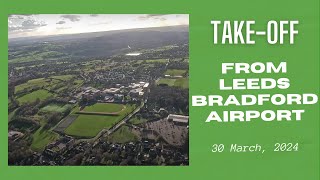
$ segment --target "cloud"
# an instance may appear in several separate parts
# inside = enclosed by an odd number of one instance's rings
[[[48,25],[46,23],[37,21],[33,19],[25,19],[20,23],[15,23],[11,20],[8,21],[12,23],[9,23],[9,25],[8,30],[13,32],[18,31],[30,31],[35,30],[41,27],[46,26]]]
[[[62,20],[61,20],[56,23],[57,24],[65,24],[66,22]]]
[[[104,22],[91,23],[88,25],[97,25],[110,24],[113,22],[111,21],[106,21]]]
[[[97,14],[90,14],[91,17],[96,17],[100,15]]]
[[[22,15],[8,15],[8,19],[16,20],[19,19],[25,19],[29,17]]]
[[[146,14],[148,15],[139,16],[138,18],[141,20],[147,20],[152,18],[155,19],[159,19],[163,21],[163,20],[167,20],[162,16],[166,16],[168,14]]]
[[[56,27],[57,31],[58,30],[71,29],[73,27]]]
[[[21,16],[33,16],[37,14],[11,14],[9,15],[8,16],[8,17]]]
[[[72,22],[80,21],[80,16],[78,15],[64,15],[60,16],[64,19],[67,19],[71,21]]]

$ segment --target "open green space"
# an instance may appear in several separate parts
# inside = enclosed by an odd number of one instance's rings
[[[58,139],[59,135],[51,131],[45,130],[41,127],[33,134],[33,140],[31,145],[31,149],[35,150],[36,151],[43,151],[46,146],[50,143]]]
[[[42,108],[41,107],[41,111],[46,112],[60,112],[62,113],[66,111],[67,109],[72,108],[72,105],[68,104],[62,104],[52,103],[50,104],[49,104],[46,106]]]
[[[176,81],[174,82],[174,86],[180,87],[183,88],[188,88],[189,86],[189,82],[188,78],[180,78],[176,79]]]
[[[182,76],[186,71],[187,70],[175,69],[169,69],[163,74],[173,76]]]
[[[29,80],[28,82],[18,85],[15,88],[15,92],[16,94],[23,91],[24,90],[31,90],[37,88],[56,89],[57,86],[62,86],[61,88],[63,89],[68,88],[64,85],[60,85],[64,82],[60,82],[62,81],[67,81],[72,79],[73,77],[74,79],[74,75],[62,75],[60,76],[52,76],[49,78],[41,78]],[[76,88],[80,86],[83,82],[83,80],[75,80],[72,86],[72,88]]]
[[[135,105],[126,105],[126,107],[124,110],[120,112],[118,116],[98,115],[79,115],[77,119],[65,130],[65,133],[69,135],[81,137],[93,137],[97,135],[101,130],[105,128],[107,129],[111,127],[124,118],[124,117],[135,109]]]
[[[129,122],[135,125],[141,124],[147,122],[147,119],[135,117],[131,119],[130,120]]]
[[[171,78],[161,78],[157,83],[157,85],[165,84],[169,86],[172,86],[184,88],[188,88],[189,84],[188,78],[179,78],[175,79]]]
[[[173,86],[176,80],[176,79],[165,78],[161,78],[157,83],[158,85],[163,84],[167,84],[169,86]]]
[[[128,126],[123,126],[121,127],[115,132],[108,137],[108,141],[112,142],[113,143],[121,143],[134,142],[138,140],[138,138],[135,134],[131,132]]]
[[[147,63],[165,63],[169,61],[166,59],[150,59],[148,60],[138,60],[137,63],[139,63],[139,64],[144,62]]]
[[[59,76],[52,76],[51,78],[65,81],[72,79],[74,76],[75,75],[61,75]]]
[[[15,110],[9,113],[8,116],[8,121],[11,121],[12,119],[15,115],[15,113],[17,109],[15,109]]]
[[[27,53],[23,53],[23,55],[21,55],[13,59],[10,59],[9,63],[14,63],[29,62],[33,61],[48,60],[48,59],[52,60],[56,60],[66,56],[65,54],[60,52],[54,51],[49,51],[41,52],[35,51],[31,51]]]
[[[121,104],[109,103],[96,103],[96,104],[88,106],[85,107],[83,111],[90,112],[109,112],[113,113],[114,112],[118,112],[120,111],[125,107]]]
[[[49,97],[53,95],[53,94],[47,91],[48,90],[41,90],[43,89],[35,91],[34,91],[21,97],[17,99],[19,102],[20,103],[34,102],[38,97],[41,100],[47,99]]]
[[[37,88],[45,88],[50,89],[59,83],[59,80],[52,79],[38,78],[40,79],[36,79],[30,80],[27,82],[19,85],[15,87],[15,92],[16,94],[24,90],[30,90]]]
[[[43,78],[39,78],[37,79],[29,80],[28,82],[21,84],[15,87],[15,91],[16,93],[25,89],[34,88],[45,86],[49,84],[50,80],[48,80]]]

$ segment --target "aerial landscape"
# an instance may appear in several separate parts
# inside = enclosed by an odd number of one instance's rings
[[[147,15],[100,15],[96,14],[86,15],[59,15],[9,15],[8,20],[9,41],[8,50],[8,164],[15,166],[151,166],[189,166],[189,38],[188,15]]]

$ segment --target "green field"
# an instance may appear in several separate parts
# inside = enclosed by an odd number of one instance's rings
[[[56,138],[57,140],[59,135],[53,132],[45,130],[41,127],[33,134],[33,140],[31,145],[31,149],[35,150],[36,151],[43,151],[46,146],[47,145],[52,142],[56,140]]]
[[[27,82],[19,85],[15,87],[15,93],[16,93],[25,89],[40,87],[48,85],[50,80],[49,80],[42,78],[38,78],[40,79],[36,79],[30,80]]]
[[[176,79],[176,81],[174,82],[174,86],[180,87],[183,88],[188,88],[189,86],[189,82],[188,78],[180,78]]]
[[[166,59],[152,59],[148,60],[138,60],[137,63],[139,63],[139,64],[143,62],[148,63],[166,63],[169,61]]]
[[[187,70],[173,69],[169,69],[163,74],[173,76],[182,76],[186,71]]]
[[[141,124],[147,122],[147,119],[141,118],[140,119],[136,117],[135,117],[131,119],[130,120],[129,122],[135,125]]]
[[[62,81],[67,81],[72,79],[73,77],[74,79],[74,75],[63,75],[59,76],[51,76],[51,77],[46,79],[44,78],[33,79],[28,81],[28,82],[18,85],[15,88],[15,92],[16,94],[24,90],[24,89],[29,90],[36,88],[46,87],[44,88],[49,89],[50,89],[54,88],[64,82],[60,82]],[[75,80],[72,86],[72,88],[76,88],[80,86],[83,82],[83,80]],[[60,88],[63,89],[69,88],[65,86],[64,86]]]
[[[52,60],[56,60],[61,58],[62,57],[66,57],[64,53],[59,52],[55,51],[48,51],[44,52],[40,52],[38,53],[32,52],[28,52],[30,53],[23,55],[25,56],[19,56],[15,58],[10,60],[9,63],[18,63],[25,62],[38,61],[51,59]]]
[[[157,83],[158,85],[163,84],[167,84],[169,86],[174,86],[174,84],[176,80],[176,79],[165,78],[161,78]]]
[[[109,112],[114,113],[112,112],[117,112],[121,111],[124,107],[122,104],[106,103],[97,103],[95,104],[90,106],[86,106],[83,111],[90,112]]]
[[[69,135],[81,137],[93,137],[97,135],[101,130],[105,128],[107,129],[111,127],[116,123],[121,120],[128,114],[134,110],[135,106],[127,105],[126,104],[126,108],[122,111],[120,112],[118,116],[97,115],[79,115],[77,119],[65,130],[65,133]]]
[[[161,78],[157,83],[157,85],[163,84],[167,84],[168,86],[172,86],[184,88],[188,88],[189,87],[189,83],[188,78],[179,78],[175,79],[169,78]]]
[[[42,108],[41,107],[41,111],[46,112],[60,112],[62,113],[66,111],[67,109],[73,107],[69,104],[59,104],[53,103],[51,104],[50,104]]]
[[[38,97],[41,101],[42,100],[46,99],[54,94],[51,93],[46,90],[36,90],[38,91],[34,91],[21,97],[17,99],[19,102],[20,103],[34,102]]]
[[[125,126],[123,126],[120,128],[115,132],[108,137],[108,141],[112,142],[113,143],[121,143],[134,142],[138,140],[138,137],[129,130],[129,127]]]
[[[49,78],[51,78],[65,81],[72,79],[74,76],[75,75],[63,75],[59,76],[53,76]]]

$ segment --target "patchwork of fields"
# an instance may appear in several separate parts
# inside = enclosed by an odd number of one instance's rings
[[[21,97],[17,99],[19,102],[20,103],[25,103],[29,102],[28,103],[36,101],[36,99],[44,100],[50,97],[51,96],[52,96],[54,95],[46,90],[41,90],[43,89],[35,91],[34,91]]]
[[[60,134],[65,134],[80,138],[91,138],[96,136],[102,129],[109,129],[124,118],[136,108],[135,105],[110,103],[97,103],[85,107],[79,112],[79,106],[57,102],[54,103],[51,103],[39,109],[38,113],[33,117],[37,117],[42,122],[40,128],[34,132],[33,131],[31,148],[36,151],[42,151],[46,146],[48,144],[58,139]],[[77,90],[83,85],[84,81],[82,78],[78,78],[74,75],[68,75],[50,76],[49,77],[33,79],[21,84],[17,85],[14,90],[15,94],[14,98],[18,101],[20,105],[27,103],[31,103],[37,100],[43,101],[51,97],[60,97],[70,91]],[[167,75],[167,77],[163,77],[157,81],[157,85],[165,85],[187,89],[189,85],[187,76],[188,70],[178,69],[167,69],[162,75]],[[124,143],[138,140],[137,135],[133,133],[129,126],[122,126],[107,138],[111,142]],[[47,121],[48,115],[58,112],[63,115],[68,109],[68,113],[73,107],[73,111],[65,117],[61,116],[62,120],[58,118],[58,123],[49,128],[45,128]],[[166,64],[170,62],[168,59],[154,59],[150,60],[137,60],[135,64],[141,64],[142,67],[149,68],[158,64]],[[85,73],[107,68],[107,66],[95,67],[95,64],[89,64],[84,69],[78,69]],[[129,122],[135,125],[147,122],[147,119],[142,119],[135,117]],[[9,114],[9,120],[14,115],[14,111]],[[11,99],[9,99],[9,103],[11,103]]]

